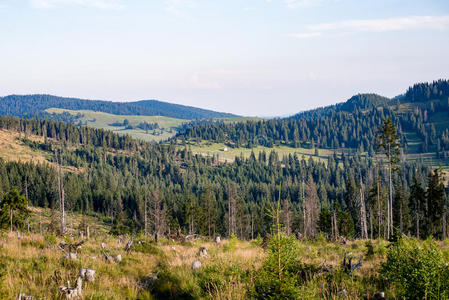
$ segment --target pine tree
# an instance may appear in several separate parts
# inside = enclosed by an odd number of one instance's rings
[[[434,172],[429,174],[428,179],[428,184],[426,194],[426,234],[432,235],[436,238],[441,238],[443,230],[442,229],[442,219],[444,210],[445,198],[445,194],[442,173],[441,169],[438,168],[432,171]]]
[[[20,195],[16,189],[12,189],[10,192],[4,195],[0,203],[0,225],[4,228],[9,225],[11,233],[13,230],[13,225],[18,229],[23,228],[24,225],[30,213],[27,207],[27,200],[24,196]]]
[[[424,210],[426,202],[426,194],[424,189],[421,185],[417,180],[415,176],[413,179],[413,183],[410,188],[410,194],[409,199],[410,211],[412,212],[413,224],[414,233],[417,238],[421,238],[421,232],[422,234],[421,228],[423,225],[421,222],[424,216]]]
[[[389,202],[387,206],[387,239],[393,234],[393,179],[393,172],[397,171],[397,164],[399,160],[399,147],[400,149],[399,137],[397,134],[395,125],[394,125],[391,117],[383,120],[383,124],[379,130],[377,145],[378,152],[380,152],[387,157],[388,168],[389,176],[388,174],[389,186]]]

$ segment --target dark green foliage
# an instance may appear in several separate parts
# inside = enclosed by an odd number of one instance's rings
[[[404,96],[401,100],[405,102],[419,102],[433,100],[441,99],[443,100],[447,100],[449,96],[449,80],[439,80],[431,83],[420,83],[416,84],[409,88]]]
[[[22,229],[26,223],[26,219],[30,216],[30,212],[27,207],[27,199],[19,194],[19,193],[16,189],[12,189],[10,192],[4,195],[0,203],[0,228],[10,228],[11,230],[18,229]]]
[[[441,222],[444,210],[445,202],[445,191],[444,187],[442,174],[440,169],[435,169],[433,173],[429,173],[428,180],[426,195],[426,205],[425,216],[426,234],[434,236],[436,238],[441,238],[442,231]]]
[[[300,269],[297,268],[299,255],[296,238],[292,237],[287,237],[281,233],[280,237],[274,236],[269,240],[267,251],[268,256],[264,264],[261,269],[256,272],[254,279],[254,296],[258,299],[299,299],[300,295],[300,291],[299,286],[301,277],[300,276]],[[280,261],[278,255],[280,252]],[[281,269],[278,268],[280,263]]]
[[[155,299],[199,299],[201,296],[201,290],[193,278],[189,277],[185,277],[181,276],[186,273],[179,273],[171,272],[169,268],[166,263],[160,263],[157,268],[157,274],[158,278],[150,288],[151,295],[155,297]]]
[[[387,261],[381,265],[381,272],[385,277],[386,281],[395,287],[400,296],[409,299],[447,299],[449,296],[449,268],[444,259],[441,251],[436,243],[432,239],[426,240],[421,247],[417,241],[401,238],[391,246],[387,253]]]
[[[336,155],[329,157],[327,163],[304,159],[295,154],[281,157],[275,152],[269,154],[262,152],[245,159],[238,156],[233,163],[220,164],[217,157],[204,157],[194,154],[187,149],[179,149],[172,145],[152,145],[107,131],[42,120],[24,120],[8,117],[0,117],[0,128],[48,137],[43,143],[28,143],[28,147],[41,149],[52,160],[54,148],[60,149],[63,167],[79,168],[79,172],[64,172],[63,179],[67,209],[85,213],[94,212],[104,215],[107,223],[113,225],[116,234],[142,231],[144,226],[144,199],[151,200],[150,192],[158,188],[162,202],[160,206],[166,216],[161,228],[164,233],[176,233],[179,228],[183,234],[191,232],[206,236],[229,236],[229,198],[235,198],[235,234],[238,238],[245,239],[269,233],[272,220],[264,215],[277,193],[276,182],[284,182],[281,193],[283,199],[289,199],[291,232],[303,232],[303,219],[302,178],[312,177],[318,184],[318,207],[335,207],[338,211],[338,227],[340,235],[353,237],[355,220],[349,215],[350,208],[344,200],[347,193],[346,183],[358,169],[366,179],[375,166],[371,159],[354,155]],[[15,162],[5,162],[0,159],[0,195],[15,187],[21,194],[28,193],[31,206],[58,208],[56,183],[57,175],[53,165]],[[401,164],[401,179],[407,187],[414,176],[424,179],[429,169],[418,163]],[[153,222],[149,220],[149,233],[153,235]],[[377,222],[374,218],[374,237],[377,237]],[[380,178],[385,178],[385,170],[381,170]],[[374,216],[378,209],[374,206]],[[55,222],[54,230],[59,229]],[[148,204],[150,211],[153,206]]]
[[[343,236],[347,238],[352,238],[354,235],[354,222],[349,214],[340,210],[336,210],[338,232],[340,236]],[[333,212],[326,208],[321,209],[319,218],[318,223],[318,228],[320,232],[325,233],[327,237],[331,237],[332,229],[331,225]]]
[[[413,231],[412,231],[417,238],[421,238],[425,232],[424,229],[425,224],[424,221],[425,210],[426,196],[424,188],[421,185],[416,178],[413,178],[413,183],[410,188],[410,194],[409,199],[410,211],[412,218],[412,225]]]
[[[156,244],[145,239],[139,239],[134,241],[132,248],[133,251],[139,252],[147,254],[156,255],[163,257],[164,255],[163,251],[155,245]]]
[[[365,259],[371,259],[374,255],[375,254],[374,250],[374,246],[371,240],[368,240],[365,244],[366,248]]]
[[[103,112],[120,115],[140,115],[155,116],[159,115],[164,116],[183,119],[223,118],[236,116],[231,114],[212,111],[193,107],[163,102],[155,100],[148,100],[133,102],[116,102],[70,98],[59,97],[50,95],[12,95],[4,97],[0,97],[0,115],[17,116],[36,115],[43,117],[49,117],[43,111],[49,108],[59,108],[73,110],[90,110]]]
[[[391,100],[374,94],[359,94],[342,103],[335,105],[303,112],[289,118],[260,121],[248,121],[231,124],[219,121],[211,122],[195,122],[185,125],[176,138],[182,141],[189,140],[196,141],[200,139],[226,143],[231,147],[247,147],[251,148],[260,145],[270,147],[281,144],[293,147],[322,148],[352,148],[362,152],[367,152],[372,155],[375,147],[376,129],[382,125],[383,120],[391,118],[399,130],[398,133],[407,153],[410,134],[419,136],[420,146],[416,148],[410,143],[413,153],[428,152],[436,152],[439,158],[449,157],[449,130],[447,121],[449,116],[449,96],[448,89],[449,81],[441,80],[430,84],[419,84],[409,89],[406,96],[398,96]],[[410,103],[409,98],[413,98],[413,109],[404,109],[400,108],[401,101]]]
[[[391,117],[383,120],[383,123],[379,130],[378,140],[376,147],[379,152],[387,156],[388,161],[392,166],[396,165],[399,160],[400,148],[399,137],[397,134],[397,129]]]

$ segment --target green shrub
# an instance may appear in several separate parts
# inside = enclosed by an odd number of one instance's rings
[[[300,294],[300,290],[299,286],[300,282],[300,276],[298,268],[298,249],[295,237],[287,237],[281,234],[279,240],[277,236],[275,236],[270,239],[267,247],[268,256],[262,268],[256,272],[254,279],[254,296],[259,299],[265,299],[269,298],[274,299],[298,299]]]
[[[261,245],[263,241],[262,237],[259,235],[261,234],[259,234],[256,239],[252,240],[251,243],[252,245],[257,247]]]
[[[235,250],[235,248],[238,242],[238,238],[233,234],[231,234],[231,236],[228,242],[228,243],[225,244],[223,248],[224,251],[231,251]]]
[[[57,239],[55,234],[53,233],[48,233],[44,235],[44,239],[46,243],[50,246],[53,246],[57,244]]]
[[[374,255],[374,246],[371,240],[368,240],[365,244],[366,248],[365,259],[371,259]]]
[[[384,274],[386,281],[393,284],[398,292],[398,296],[410,299],[447,299],[449,296],[449,269],[444,260],[442,251],[438,247],[436,243],[431,239],[425,240],[421,246],[417,240],[407,240],[404,237],[393,243],[387,253],[387,261],[381,265],[381,273]]]
[[[383,257],[386,255],[388,250],[386,246],[380,242],[379,243],[375,248],[374,252],[379,255]]]
[[[199,299],[201,296],[201,292],[200,288],[192,275],[186,272],[181,268],[173,268],[171,271],[166,263],[159,263],[157,270],[158,278],[150,288],[151,295],[158,299]]]
[[[132,249],[137,252],[145,253],[146,254],[159,255],[163,256],[164,254],[164,252],[154,244],[146,241],[145,240],[142,240],[134,242]]]

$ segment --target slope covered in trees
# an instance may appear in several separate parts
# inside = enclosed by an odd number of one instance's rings
[[[229,117],[234,117],[235,115],[181,105],[168,103],[155,100],[148,100],[133,102],[117,102],[94,100],[88,100],[73,98],[60,97],[49,95],[8,95],[10,96],[0,97],[0,115],[21,116],[32,115],[50,108],[58,108],[74,110],[90,110],[103,112],[120,115],[129,115],[164,116],[182,119],[224,118]]]
[[[393,209],[388,202],[388,170],[371,158],[333,154],[329,157],[327,163],[304,159],[295,155],[279,156],[276,152],[253,154],[247,159],[237,157],[233,163],[219,163],[217,157],[205,157],[194,155],[187,149],[180,149],[172,145],[152,145],[107,131],[44,120],[27,120],[0,116],[0,129],[20,132],[25,140],[32,135],[43,136],[45,141],[32,144],[46,152],[50,161],[55,161],[55,150],[61,151],[61,165],[75,167],[78,172],[64,172],[62,182],[66,198],[66,209],[84,212],[95,212],[105,215],[113,225],[113,232],[144,231],[168,234],[180,228],[182,232],[206,235],[227,235],[234,234],[241,238],[251,238],[269,233],[272,221],[265,213],[272,204],[282,183],[281,197],[284,211],[282,222],[293,233],[316,234],[319,229],[330,236],[334,232],[350,237],[361,236],[362,227],[366,227],[368,235],[374,237],[380,236],[387,237],[386,231],[388,223],[404,233],[417,231],[413,215],[429,221],[419,223],[419,231],[423,234],[428,232],[440,237],[447,232],[440,226],[446,218],[445,211],[447,203],[440,198],[448,193],[437,173],[428,178],[431,170],[418,162],[410,163],[398,162],[400,171],[393,173]],[[22,195],[27,194],[31,205],[58,208],[57,171],[53,164],[39,163],[6,162],[0,159],[0,194],[3,195],[15,187]],[[415,198],[409,196],[410,186],[415,184],[415,178],[420,186],[427,190],[418,210]],[[331,230],[327,218],[335,213],[337,230]],[[361,214],[360,201],[366,204],[365,215]],[[425,207],[436,207],[432,211]]]
[[[266,146],[281,145],[288,145],[292,147],[316,147],[332,149],[345,148],[351,148],[361,152],[374,153],[376,131],[384,119],[391,117],[399,131],[405,154],[414,153],[436,153],[436,158],[445,159],[449,158],[449,102],[448,81],[440,80],[432,83],[426,83],[414,85],[403,95],[390,99],[373,94],[360,94],[355,96],[343,103],[303,112],[288,118],[268,120],[242,122],[233,124],[228,124],[218,121],[210,123],[196,123],[190,126],[186,126],[176,137],[182,140],[208,140],[226,143],[232,147],[253,147],[262,141]]]

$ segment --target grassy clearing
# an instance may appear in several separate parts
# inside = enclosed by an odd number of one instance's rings
[[[292,155],[296,153],[299,157],[305,156],[306,160],[310,157],[315,160],[319,160],[327,163],[328,156],[333,154],[333,150],[321,149],[318,150],[319,156],[315,156],[315,149],[299,148],[293,148],[286,146],[275,146],[272,148],[262,146],[258,146],[251,149],[245,148],[231,148],[222,143],[212,143],[205,141],[198,143],[189,143],[187,144],[193,153],[208,156],[218,155],[221,161],[231,162],[237,157],[242,155],[243,157],[248,158],[253,151],[257,158],[259,152],[265,151],[268,155],[272,150],[278,153],[280,158],[285,155]],[[226,147],[227,151],[223,151]]]
[[[120,134],[128,134],[134,137],[147,141],[157,141],[165,140],[176,134],[176,128],[189,121],[187,120],[178,119],[162,116],[148,116],[126,115],[117,115],[101,112],[86,110],[71,110],[54,108],[50,108],[45,111],[51,113],[60,113],[67,112],[73,115],[82,114],[83,116],[78,120],[90,127],[110,130]],[[110,124],[117,123],[122,123],[126,118],[131,126],[136,126],[141,122],[156,123],[159,125],[160,129],[156,130],[150,130],[147,134],[145,131],[138,128],[126,130],[124,126],[110,126]]]
[[[38,150],[33,150],[20,139],[25,137],[25,134],[20,134],[16,132],[4,130],[0,129],[0,157],[7,161],[37,162],[41,163],[45,161],[47,155],[44,151]],[[27,138],[33,141],[39,142],[43,142],[43,138],[35,136],[27,136]]]

